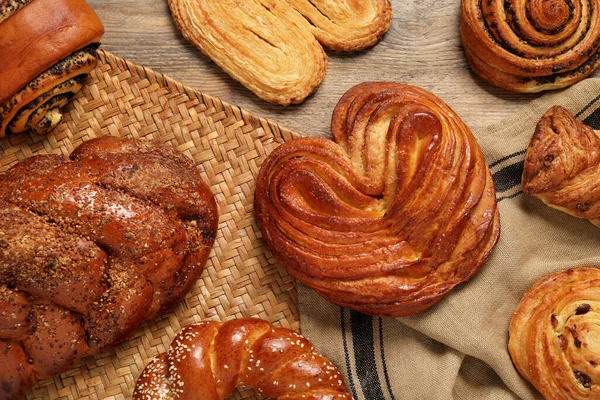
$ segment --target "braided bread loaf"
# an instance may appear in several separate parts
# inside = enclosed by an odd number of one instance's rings
[[[600,137],[592,128],[576,120],[570,112],[560,105],[549,109],[539,122],[527,150],[524,166],[522,185],[524,193],[537,197],[550,206],[577,217],[587,219],[600,227],[600,200],[596,189],[600,181]]]
[[[150,142],[139,142],[113,137],[106,137],[86,142],[72,153],[70,159],[55,155],[37,156],[15,165],[0,177],[0,399],[18,399],[38,380],[62,373],[87,354],[96,354],[111,348],[126,340],[140,324],[168,310],[183,297],[202,271],[215,238],[217,225],[217,211],[214,198],[191,162],[168,146]]]
[[[535,92],[562,88],[573,84],[592,74],[600,64],[600,0],[462,0],[461,37],[467,60],[476,73],[495,86],[518,92]]]
[[[30,130],[39,134],[46,133],[57,125],[62,117],[60,110],[80,89],[85,79],[97,64],[96,51],[104,31],[103,25],[94,12],[84,0],[5,0],[0,2],[0,76],[0,137]]]
[[[154,358],[146,367],[137,381],[133,400],[187,399],[220,400],[226,399],[237,386],[250,386],[264,397],[291,400],[316,400],[353,399],[346,391],[343,379],[331,362],[317,352],[307,339],[291,330],[274,326],[266,321],[255,319],[240,319],[224,323],[204,322],[184,328],[173,340],[168,351]]]
[[[255,212],[263,237],[276,259],[296,277],[330,301],[365,313],[383,316],[408,316],[424,310],[436,303],[456,285],[470,278],[483,264],[495,246],[499,233],[499,216],[492,177],[477,142],[470,131],[453,111],[437,97],[419,88],[392,83],[365,83],[352,88],[342,97],[333,114],[332,130],[335,141],[313,137],[290,141],[277,148],[265,161],[259,174],[255,196]]]

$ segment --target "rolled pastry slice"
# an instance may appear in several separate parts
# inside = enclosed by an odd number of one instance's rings
[[[600,345],[597,338],[600,333],[600,269],[585,267],[565,270],[546,276],[533,285],[524,295],[511,320],[508,350],[515,366],[521,375],[535,386],[547,400],[591,399],[600,397]]]
[[[473,70],[484,79],[493,85],[516,92],[537,92],[561,88],[572,85],[590,75],[598,68],[600,61],[598,50],[600,46],[600,0],[583,0],[579,1],[557,0],[462,0],[461,37],[467,59]]]
[[[39,134],[46,133],[60,122],[62,116],[60,110],[81,87],[84,80],[97,64],[96,50],[100,39],[104,31],[100,20],[84,0],[9,0],[0,7],[0,59],[4,60],[0,67],[0,137],[30,130]]]
[[[264,0],[245,2],[230,0],[169,0],[169,5],[176,25],[184,37],[209,57],[229,74],[264,100],[283,105],[300,103],[317,89],[324,77],[328,59],[319,41],[336,50],[353,51],[374,45],[389,28],[391,21],[391,6],[388,0],[372,0],[361,2],[350,1]]]
[[[554,106],[547,111],[538,124],[527,150],[522,181],[523,191],[527,194],[537,197],[550,206],[577,217],[587,219],[600,227],[600,138],[592,128],[576,120],[570,112],[561,106]]]
[[[208,321],[186,327],[174,338],[167,353],[161,354],[151,360],[138,379],[133,396],[134,400],[152,399],[157,400],[182,399],[225,400],[238,385],[251,387],[264,397],[291,400],[320,400],[333,399],[348,400],[353,399],[347,392],[341,375],[330,361],[318,353],[308,340],[290,329],[278,328],[264,320],[254,319],[239,319],[223,323]]]
[[[395,317],[411,315],[425,310],[438,302],[456,285],[469,279],[483,264],[495,246],[499,233],[499,217],[492,178],[478,144],[470,131],[455,113],[437,97],[419,88],[393,83],[366,83],[354,87],[343,96],[335,109],[332,120],[333,141],[322,138],[307,138],[291,141],[277,148],[266,160],[260,170],[255,195],[255,212],[263,237],[276,259],[297,278],[334,303],[373,315]]]

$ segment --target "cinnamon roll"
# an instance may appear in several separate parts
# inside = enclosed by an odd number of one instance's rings
[[[600,397],[600,348],[597,338],[600,333],[600,269],[585,267],[556,272],[541,279],[525,293],[511,320],[508,350],[515,366],[521,375],[533,384],[540,393],[548,400],[590,399]]]
[[[399,317],[418,313],[434,305],[456,285],[469,279],[483,265],[497,242],[500,226],[494,186],[490,172],[475,138],[463,122],[442,100],[420,88],[393,83],[364,83],[349,90],[341,99],[334,112],[331,125],[334,141],[313,137],[290,141],[277,148],[265,161],[258,176],[255,198],[255,213],[264,239],[275,257],[294,276],[334,303],[373,315]]]
[[[362,1],[340,0],[264,0],[248,2],[229,0],[169,0],[169,5],[176,25],[184,37],[233,77],[261,98],[272,103],[284,105],[300,103],[317,89],[324,77],[327,64],[327,58],[321,44],[338,51],[356,51],[372,46],[380,40],[391,24],[392,9],[389,0],[366,0]]]
[[[0,137],[30,130],[39,134],[45,134],[59,123],[62,116],[60,110],[80,88],[87,75],[94,69],[97,63],[96,50],[104,30],[99,18],[84,0],[7,0],[0,5],[0,57],[3,61],[0,65]]]
[[[526,153],[522,183],[524,193],[537,197],[550,206],[577,217],[589,220],[600,227],[600,196],[597,189],[600,185],[600,138],[592,128],[576,120],[570,112],[561,106],[556,106],[549,109],[539,122]]]
[[[600,27],[600,0],[462,0],[461,37],[467,59],[473,70],[484,79],[493,85],[516,92],[537,92],[561,88],[572,85],[593,73],[599,67]]]

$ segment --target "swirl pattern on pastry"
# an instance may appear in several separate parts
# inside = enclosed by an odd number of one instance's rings
[[[233,77],[261,98],[272,103],[286,105],[299,103],[316,90],[325,75],[327,58],[319,42],[333,50],[344,51],[356,51],[372,46],[378,42],[390,26],[392,10],[389,0],[317,0],[263,0],[244,2],[229,0],[169,0],[169,5],[176,25],[184,37]]]
[[[298,139],[278,147],[264,162],[258,178],[255,199],[256,218],[265,240],[276,259],[298,279],[332,302],[369,314],[384,316],[408,316],[424,310],[436,303],[456,285],[470,278],[483,264],[495,246],[499,233],[499,216],[492,177],[477,142],[470,131],[453,111],[437,97],[419,88],[393,83],[363,83],[349,90],[341,99],[334,112],[331,125],[335,142],[317,137]]]
[[[239,319],[222,323],[207,321],[185,327],[173,340],[167,353],[161,354],[151,360],[137,380],[133,400],[160,400],[181,399],[224,400],[239,386],[251,387],[264,397],[291,400],[352,400],[347,392],[341,375],[330,361],[318,353],[308,340],[290,329],[278,328],[264,320],[254,319]]]
[[[548,205],[579,218],[587,219],[596,225],[600,226],[600,153],[600,138],[592,128],[576,120],[570,112],[561,106],[554,106],[548,110],[538,123],[526,153],[522,182],[523,192],[538,198]]]
[[[516,92],[536,92],[561,88],[572,85],[593,73],[600,64],[600,56],[598,52],[600,45],[600,0],[462,0],[461,37],[467,59],[473,70],[484,79],[493,85]]]
[[[0,57],[3,61],[0,65],[0,137],[30,130],[39,134],[45,134],[59,123],[62,116],[60,108],[67,104],[74,94],[79,91],[84,80],[97,64],[96,51],[103,32],[103,27],[97,16],[84,0],[9,0],[0,5]]]
[[[75,150],[69,158],[55,155],[37,156],[15,165],[0,177],[0,399],[19,399],[37,381],[63,372],[87,355],[100,353],[125,341],[143,322],[169,310],[184,296],[203,270],[216,235],[217,211],[214,198],[192,163],[169,146],[151,142],[140,142],[114,137],[104,137],[86,142]]]
[[[600,333],[600,269],[583,267],[556,272],[543,278],[533,285],[524,295],[511,320],[508,350],[515,366],[521,375],[534,385],[547,400],[591,399],[600,397],[600,350],[597,338]]]

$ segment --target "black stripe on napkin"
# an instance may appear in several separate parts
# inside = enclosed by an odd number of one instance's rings
[[[373,317],[351,310],[350,315],[355,361],[357,368],[357,373],[361,386],[364,397],[369,400],[385,400],[376,364],[374,344]]]
[[[383,325],[383,318],[379,318],[379,336],[381,357],[384,375],[385,380],[388,391],[392,400],[395,400],[395,398],[391,385],[386,362],[384,346]]]
[[[354,399],[358,399],[356,389],[353,378],[350,357],[348,347],[347,335],[346,331],[345,310],[344,308],[340,307],[340,311],[341,319],[340,323],[341,327],[343,343],[345,358],[347,374],[349,382],[348,381]]]

